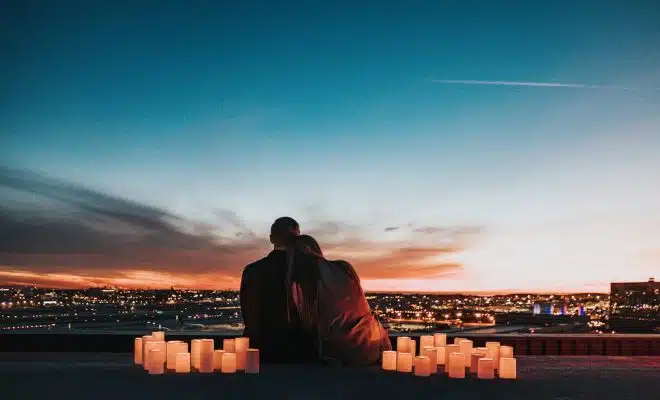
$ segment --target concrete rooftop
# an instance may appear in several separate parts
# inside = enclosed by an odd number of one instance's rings
[[[385,373],[376,367],[359,369],[293,365],[264,365],[260,375],[243,375],[202,374],[150,376],[140,367],[133,365],[131,354],[88,353],[0,353],[0,399],[38,399],[42,398],[83,399],[235,399],[404,399],[408,400],[427,399],[514,399],[553,400],[654,399],[660,392],[660,357],[556,356],[518,356],[519,379],[515,381],[480,381],[473,377],[462,380],[449,379],[443,375],[420,379],[409,374]]]

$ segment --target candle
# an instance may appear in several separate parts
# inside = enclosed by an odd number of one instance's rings
[[[487,354],[488,358],[493,358],[494,362],[494,367],[497,371],[499,364],[499,360],[500,356],[499,355],[500,343],[498,342],[486,342],[486,348],[490,350]]]
[[[420,355],[422,350],[426,347],[430,347],[434,346],[434,336],[432,335],[422,335],[420,338]]]
[[[155,331],[154,333],[153,331],[151,336],[157,341],[165,341],[165,332],[163,331]]]
[[[472,341],[467,339],[463,339],[458,343],[460,348],[460,352],[464,354],[465,358],[465,365],[468,366],[470,365],[471,357],[473,347],[473,343]]]
[[[246,366],[246,358],[247,354],[246,352],[249,347],[249,338],[245,337],[240,337],[235,339],[236,366],[237,370],[244,371]]]
[[[454,340],[453,344],[458,344],[461,342],[459,341],[465,340],[467,339],[463,338],[457,337],[458,338],[454,338]]]
[[[148,373],[152,375],[164,374],[164,363],[163,361],[165,357],[164,351],[160,349],[149,349],[149,362],[150,364],[148,369]]]
[[[150,351],[157,348],[156,346],[158,342],[151,341],[144,344],[145,346],[143,353],[143,364],[144,369],[148,371],[150,367],[150,361],[151,363],[150,356]]]
[[[397,342],[396,351],[400,353],[406,353],[410,352],[410,347],[411,347],[410,343],[411,341],[410,337],[397,337]]]
[[[134,363],[139,365],[142,364],[143,346],[143,342],[142,344],[143,338],[139,337],[134,339]]]
[[[446,346],[447,343],[446,342],[447,337],[445,333],[435,333],[434,336],[434,346],[437,347],[442,347]]]
[[[214,339],[202,339],[199,347],[200,349],[199,354],[200,354],[199,369],[198,367],[200,373],[209,373],[213,372],[214,343]]]
[[[450,361],[450,355],[453,353],[460,352],[460,346],[456,344],[453,344],[445,346],[445,372],[449,373]]]
[[[478,365],[479,359],[484,358],[485,356],[479,353],[478,353],[471,354],[470,372],[473,373],[477,373],[478,369]]]
[[[437,365],[445,365],[446,357],[446,347],[444,346],[439,346],[441,347],[436,347],[437,355]]]
[[[465,378],[465,355],[461,352],[452,352],[449,356],[449,371],[448,369],[449,378]]]
[[[502,345],[504,346],[500,346],[499,351],[500,358],[505,358],[503,357],[509,358],[513,358],[514,354],[513,348],[514,347],[510,346]]]
[[[397,352],[393,351],[383,351],[382,356],[382,369],[388,371],[396,371],[397,367]]]
[[[501,357],[500,360],[499,370],[499,374],[500,378],[505,379],[516,379],[516,359],[511,357]]]
[[[427,377],[430,375],[430,361],[429,357],[423,356],[415,357],[414,366],[414,376]]]
[[[171,370],[175,370],[176,358],[176,354],[180,352],[180,344],[184,342],[180,341],[173,340],[175,341],[166,341],[166,369]]]
[[[411,353],[406,352],[402,352],[397,354],[397,371],[400,372],[408,373],[412,372],[412,362],[413,358]]]
[[[221,370],[222,368],[222,357],[225,352],[224,350],[216,350],[214,351],[213,360],[213,366],[214,370]]]
[[[225,352],[222,357],[222,365],[221,372],[224,373],[235,373],[236,371],[236,354],[232,353],[230,353],[225,350]]]
[[[197,369],[199,369],[200,357],[200,351],[201,339],[193,339],[191,342],[191,364],[192,368]]]
[[[429,368],[430,374],[436,374],[437,372],[437,364],[438,366],[437,357],[437,351],[436,347],[431,346],[428,346],[424,347],[422,351],[423,351],[421,355],[429,358]]]
[[[484,356],[488,355],[487,354],[488,350],[486,347],[477,347],[476,349],[475,347],[475,352]]]
[[[175,373],[190,373],[191,361],[190,353],[186,352],[181,352],[176,354],[175,363]]]
[[[409,351],[413,356],[414,357],[417,353],[417,342],[413,339],[411,339],[410,342],[410,351]]]
[[[478,360],[477,375],[478,379],[494,379],[494,360],[491,358],[483,357]]]
[[[246,351],[246,361],[245,372],[249,374],[258,374],[260,371],[260,361],[259,350],[257,349],[248,348]]]
[[[146,335],[142,337],[142,348],[143,346],[142,353],[142,365],[143,365],[146,370],[147,368],[145,364],[146,364],[146,359],[148,358],[147,347],[147,343],[154,341],[153,336],[149,335]]]
[[[235,340],[233,339],[224,339],[223,342],[223,351],[224,349],[226,353],[235,353]]]

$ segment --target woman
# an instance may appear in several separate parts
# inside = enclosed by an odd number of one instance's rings
[[[359,278],[351,265],[345,261],[330,261],[325,258],[317,241],[309,235],[299,235],[287,248],[287,263],[288,267],[287,286],[291,293],[288,297],[289,313],[292,322],[299,323],[301,327],[315,342],[315,350],[321,360],[351,365],[366,365],[378,362],[383,351],[392,348],[386,331],[371,313],[370,308],[360,284]]]

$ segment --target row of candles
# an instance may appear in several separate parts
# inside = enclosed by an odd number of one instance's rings
[[[455,338],[453,344],[447,344],[446,333],[437,333],[433,335],[425,335],[420,337],[420,350],[418,356],[416,349],[417,342],[409,337],[397,337],[397,351],[384,351],[382,357],[382,370],[395,371],[406,373],[413,373],[417,376],[427,377],[443,369],[450,378],[465,378],[467,369],[481,379],[494,379],[496,370],[501,379],[516,379],[516,360],[513,356],[513,347],[501,345],[497,342],[487,342],[485,347],[474,347],[472,341],[465,338]]]
[[[223,339],[223,349],[216,350],[214,339],[192,339],[189,351],[187,342],[177,340],[165,341],[164,331],[156,331],[150,335],[134,338],[134,364],[142,365],[149,374],[156,375],[164,374],[166,370],[173,371],[177,373],[189,373],[193,370],[203,373],[211,373],[218,371],[228,374],[244,371],[246,373],[259,374],[259,350],[249,348],[249,338]]]

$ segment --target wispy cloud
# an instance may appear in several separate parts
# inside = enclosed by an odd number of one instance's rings
[[[538,87],[552,87],[567,88],[590,89],[604,89],[625,90],[634,91],[640,89],[636,88],[619,86],[596,85],[573,83],[545,82],[506,81],[494,81],[472,80],[432,80],[432,82],[442,84],[480,85],[503,86],[515,86]],[[657,88],[648,88],[652,90],[657,90]]]

